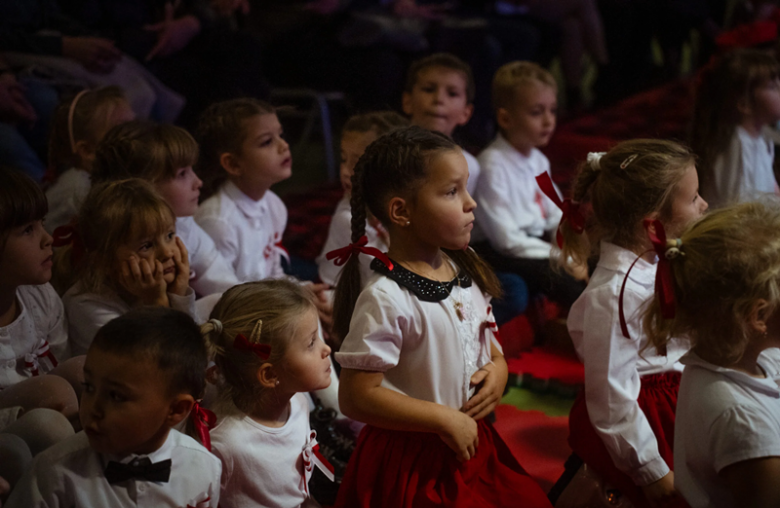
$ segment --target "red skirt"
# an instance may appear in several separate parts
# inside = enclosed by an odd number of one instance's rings
[[[359,507],[416,508],[439,507],[478,508],[512,506],[552,508],[549,500],[537,482],[527,475],[490,423],[483,419],[478,422],[478,444],[476,456],[463,463],[457,461],[455,454],[436,434],[385,430],[367,425],[361,433],[339,490],[336,507]]]
[[[583,461],[603,478],[627,496],[636,507],[644,507],[648,505],[644,495],[639,487],[624,473],[615,466],[602,440],[593,427],[587,409],[584,394],[582,391],[575,402],[570,414],[569,424],[570,430],[569,443],[572,449]],[[640,393],[637,401],[657,439],[659,454],[673,471],[674,426],[677,400],[681,373],[674,371],[642,377]],[[679,506],[688,506],[684,502]]]

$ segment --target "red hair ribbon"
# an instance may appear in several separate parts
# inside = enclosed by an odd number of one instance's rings
[[[584,231],[585,219],[581,212],[579,203],[573,201],[569,198],[562,200],[558,194],[554,186],[549,173],[546,171],[536,177],[537,184],[547,197],[553,201],[563,213],[558,227],[556,231],[556,240],[559,248],[563,248],[563,237],[560,228],[567,220],[575,233],[580,234]]]
[[[53,247],[61,247],[71,245],[72,247],[72,251],[71,262],[72,266],[76,266],[80,263],[84,256],[86,251],[83,242],[74,221],[70,224],[62,226],[55,229],[52,235],[53,237]]]
[[[234,349],[241,351],[250,352],[254,354],[262,360],[268,360],[271,353],[271,346],[266,344],[254,344],[249,342],[243,334],[238,334],[235,338],[233,345]]]
[[[204,447],[211,451],[210,430],[216,425],[217,419],[215,413],[201,406],[197,400],[190,411],[190,418],[194,426],[200,440]]]
[[[675,317],[675,301],[670,259],[666,254],[670,251],[667,247],[667,237],[662,223],[656,219],[645,219],[643,223],[653,248],[639,255],[629,268],[621,288],[619,300],[619,317],[622,334],[625,338],[630,338],[623,307],[624,293],[628,275],[640,258],[646,253],[655,251],[658,259],[655,282],[655,293],[659,300],[661,315],[666,319],[671,319]],[[654,233],[649,227],[654,227]]]
[[[393,264],[387,255],[376,248],[366,246],[368,242],[367,236],[363,235],[356,243],[351,243],[347,246],[329,252],[325,255],[327,260],[334,260],[335,266],[341,266],[345,264],[352,255],[357,255],[361,252],[379,259],[389,270],[393,271]]]
[[[39,347],[33,352],[24,355],[25,363],[25,367],[30,370],[32,376],[38,376],[40,372],[40,367],[39,358],[43,357],[48,359],[51,364],[51,368],[57,367],[58,363],[55,356],[51,351],[48,343],[45,339],[40,347]]]

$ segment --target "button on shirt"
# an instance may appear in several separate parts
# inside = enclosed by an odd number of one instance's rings
[[[284,251],[281,247],[282,236],[286,226],[288,214],[285,206],[281,199],[269,189],[259,201],[253,200],[236,187],[232,182],[227,181],[216,194],[202,203],[195,216],[195,220],[214,241],[217,248],[232,266],[239,281],[247,282],[271,278],[280,278],[285,275],[280,261]]]
[[[527,157],[515,149],[503,136],[499,135],[478,157],[481,171],[475,195],[478,206],[475,210],[476,221],[473,236],[474,241],[487,240],[496,251],[510,257],[537,259],[549,258],[551,244],[541,238],[547,232],[556,229],[563,212],[539,189],[535,176],[549,171],[549,160],[535,147]]]
[[[622,283],[630,266],[637,258],[636,253],[607,242],[602,242],[599,262],[586,289],[570,310],[567,325],[578,355],[584,365],[586,405],[593,427],[601,437],[616,467],[631,477],[635,484],[644,486],[665,476],[670,470],[659,453],[655,435],[637,401],[640,392],[642,376],[674,370],[681,371],[682,367],[678,360],[687,351],[688,345],[685,341],[674,340],[668,345],[666,357],[656,354],[655,349],[644,349],[648,342],[642,324],[644,310],[654,296],[654,284],[657,265],[640,258],[629,274],[624,297],[624,312],[631,339],[622,336],[619,320],[619,297]]]
[[[97,453],[90,447],[86,434],[81,432],[40,453],[15,487],[6,506],[13,508],[74,507],[80,508],[103,507],[121,508],[130,507],[143,507],[156,508],[161,506],[183,508],[190,506],[200,508],[216,508],[219,502],[221,467],[220,461],[192,438],[171,429],[163,446],[147,456],[153,463],[172,460],[169,482],[156,482],[132,479],[112,484],[108,483],[103,473],[109,461],[129,463],[141,456],[133,455],[122,458]]]

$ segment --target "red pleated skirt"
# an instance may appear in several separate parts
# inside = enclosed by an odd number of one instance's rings
[[[483,419],[478,422],[479,442],[476,455],[468,461],[462,463],[457,461],[455,454],[436,434],[394,431],[366,426],[361,433],[339,490],[336,507],[409,508],[448,507],[465,508],[480,508],[514,506],[531,508],[552,507],[541,487],[524,471],[490,423]]]
[[[573,451],[590,467],[630,499],[636,507],[646,507],[648,504],[640,487],[636,486],[629,476],[624,473],[615,466],[602,440],[593,427],[587,409],[584,393],[582,391],[575,402],[570,414],[569,424],[570,430],[569,443]],[[675,371],[641,377],[640,393],[637,401],[657,439],[659,452],[669,467],[673,470],[674,426],[680,378],[681,374]],[[687,506],[683,500],[678,506]]]

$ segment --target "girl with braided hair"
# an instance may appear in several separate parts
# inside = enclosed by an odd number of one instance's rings
[[[334,309],[335,331],[344,341],[336,358],[342,367],[339,395],[342,411],[353,419],[367,423],[360,436],[339,491],[337,506],[551,506],[541,488],[527,475],[485,417],[497,406],[507,380],[507,366],[494,335],[495,325],[489,302],[491,297],[501,294],[497,278],[469,246],[476,204],[467,191],[468,167],[460,149],[446,136],[414,126],[388,133],[370,144],[358,163],[352,178],[352,244],[329,254],[339,264],[346,263],[337,286]],[[371,212],[388,231],[391,245],[387,254],[365,246],[366,213]],[[375,272],[362,289],[359,256],[361,252],[376,256],[371,266]]]

